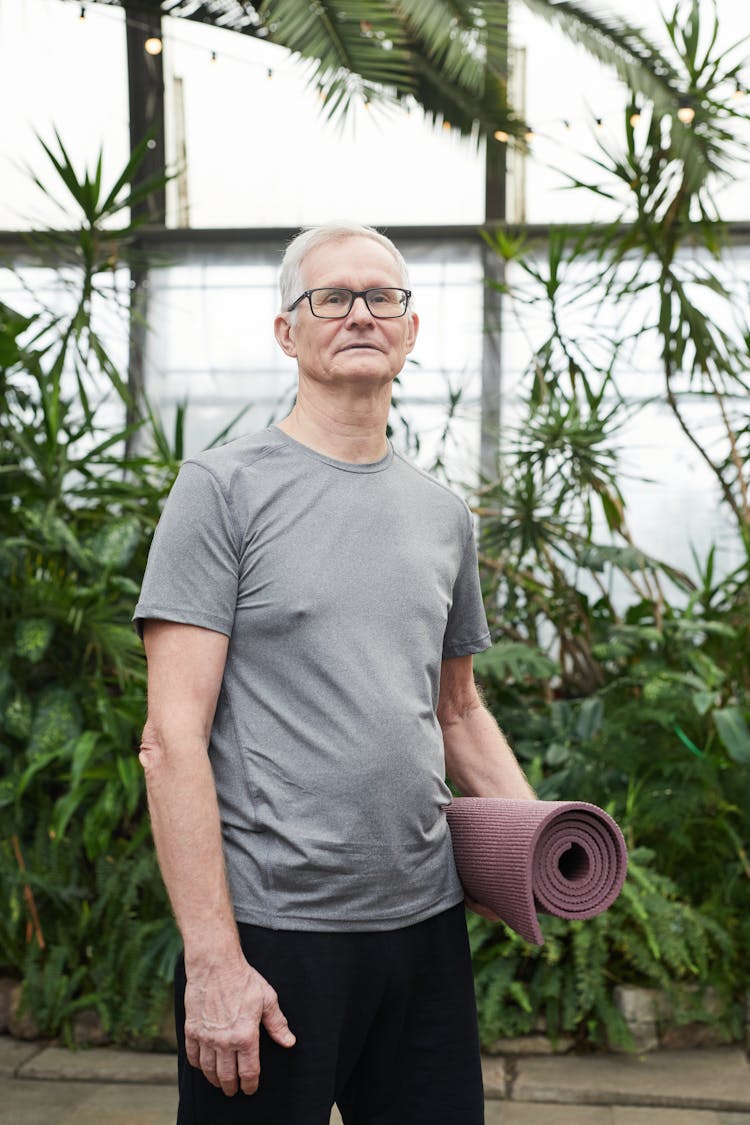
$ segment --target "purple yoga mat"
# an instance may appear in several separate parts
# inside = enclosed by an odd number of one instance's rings
[[[569,919],[588,919],[604,911],[614,902],[624,882],[628,855],[622,833],[613,818],[597,806],[583,802],[469,798],[455,798],[447,811],[457,869],[467,896],[493,911],[525,940],[540,946],[544,941],[537,919],[537,911]]]

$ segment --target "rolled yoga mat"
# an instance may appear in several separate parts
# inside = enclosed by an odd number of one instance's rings
[[[611,816],[596,806],[585,802],[523,800],[466,797],[454,799],[447,812],[457,870],[467,896],[494,912],[524,939],[540,946],[544,941],[537,918],[537,911],[568,919],[588,919],[604,911],[615,901],[625,879],[628,852],[620,829]]]

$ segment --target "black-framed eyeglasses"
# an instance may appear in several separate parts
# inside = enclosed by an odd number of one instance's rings
[[[287,311],[293,311],[303,300],[307,299],[313,316],[326,319],[337,319],[347,317],[356,298],[361,297],[374,318],[383,319],[402,317],[406,312],[411,294],[410,290],[392,287],[377,287],[355,292],[346,288],[318,288],[307,290],[288,306]]]

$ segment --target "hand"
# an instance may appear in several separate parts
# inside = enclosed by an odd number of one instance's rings
[[[493,912],[488,908],[473,900],[466,895],[464,901],[466,907],[473,912],[483,917],[492,922],[499,922],[502,920],[499,915]]]
[[[276,993],[266,980],[245,961],[230,970],[213,970],[205,975],[189,975],[185,995],[185,1028],[186,1050],[189,1063],[202,1071],[207,1079],[229,1096],[234,1095],[240,1087],[246,1095],[257,1091],[260,1076],[259,1041],[261,1022],[271,1037],[282,1046],[291,1047],[296,1041],[279,1006]]]

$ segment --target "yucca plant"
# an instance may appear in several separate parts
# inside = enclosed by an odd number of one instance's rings
[[[649,891],[642,878],[604,919],[592,925],[588,958],[604,981],[628,979],[663,987],[671,975],[715,985],[725,1000],[726,1031],[737,1033],[736,1008],[750,981],[750,835],[750,685],[747,662],[750,561],[746,400],[749,332],[743,288],[721,264],[723,234],[712,198],[734,144],[741,111],[725,99],[737,64],[716,50],[716,21],[702,25],[698,5],[681,4],[665,23],[697,114],[691,126],[645,106],[643,127],[625,121],[623,151],[602,147],[594,181],[574,185],[623,202],[621,220],[604,229],[552,232],[544,253],[504,231],[486,237],[511,268],[505,291],[521,320],[527,307],[545,310],[548,331],[529,357],[519,422],[504,438],[497,480],[486,482],[476,500],[482,523],[482,559],[495,647],[475,660],[489,700],[543,798],[588,800],[608,808],[620,821],[632,849],[649,848]],[[694,551],[691,572],[640,548],[629,531],[619,448],[633,412],[628,383],[635,350],[648,344],[661,355],[662,370],[649,393],[669,408],[686,438],[710,470],[734,532],[739,561],[727,573],[709,542]],[[553,991],[552,1029],[605,1025],[613,1015],[606,988],[586,1014],[577,998],[575,936],[553,971],[543,967],[549,952],[514,964],[526,984],[515,998],[503,966],[508,950],[482,933],[480,997],[488,1027],[530,1026]],[[668,918],[670,909],[685,911],[681,922],[633,939],[627,955],[600,945],[616,917],[623,927]],[[705,937],[702,954],[684,949],[679,968],[666,952],[671,933],[690,930]],[[719,436],[707,449],[703,431],[685,407],[693,395],[713,414]]]

